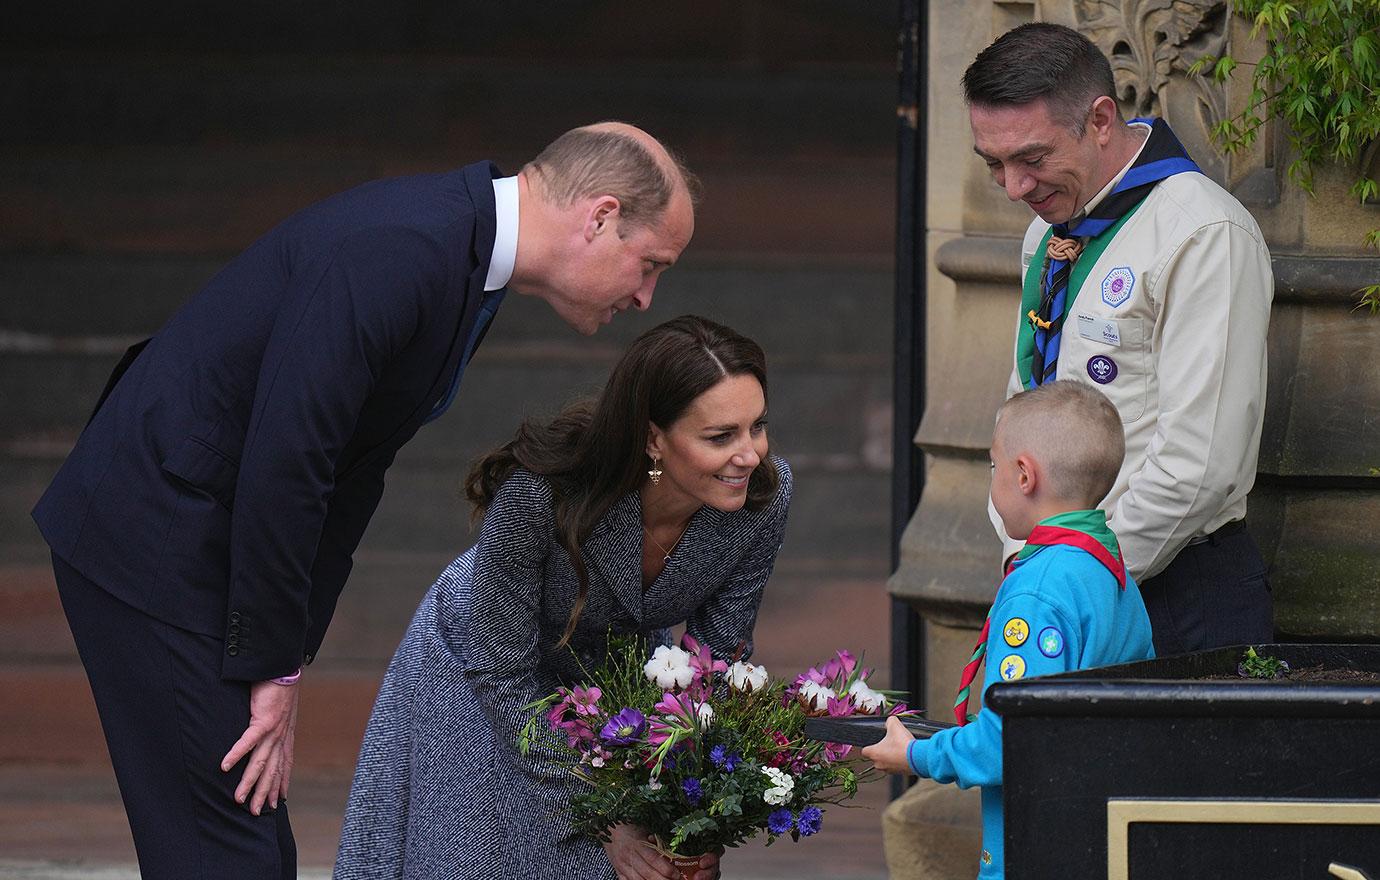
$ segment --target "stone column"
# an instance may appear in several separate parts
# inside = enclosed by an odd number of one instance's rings
[[[1077,2],[964,2],[933,0],[930,5],[928,172],[928,408],[914,441],[926,453],[925,495],[903,538],[900,568],[890,581],[891,592],[915,606],[926,626],[926,681],[931,717],[948,720],[950,699],[999,582],[1000,546],[987,519],[988,444],[1011,364],[1019,299],[1019,240],[1031,216],[1024,205],[1010,203],[975,156],[958,78],[974,56],[1005,30],[1032,19],[1064,23],[1088,35],[1112,60],[1123,114],[1165,116],[1204,172],[1232,190],[1258,220],[1274,255],[1276,294],[1270,330],[1270,380],[1258,480],[1250,501],[1250,526],[1272,566],[1277,628],[1283,637],[1380,640],[1380,480],[1371,474],[1380,464],[1380,317],[1353,310],[1356,288],[1380,280],[1380,261],[1361,247],[1363,231],[1380,226],[1380,210],[1345,195],[1355,169],[1317,169],[1315,199],[1283,177],[1289,160],[1287,134],[1272,124],[1249,153],[1226,157],[1210,142],[1212,124],[1240,110],[1250,86],[1245,66],[1226,88],[1186,73],[1199,57],[1230,51],[1240,58],[1258,57],[1263,47],[1249,42],[1249,23],[1229,13],[1226,0],[1081,0]],[[893,803],[885,817],[887,854],[893,878],[972,877],[977,855],[977,794],[926,782]]]

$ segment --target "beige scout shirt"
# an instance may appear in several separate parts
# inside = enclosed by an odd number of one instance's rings
[[[1235,198],[1201,173],[1181,173],[1159,182],[1101,255],[1071,306],[1061,337],[1057,378],[1085,381],[1105,393],[1120,411],[1126,435],[1126,459],[1113,488],[1103,503],[1132,577],[1140,582],[1161,572],[1189,541],[1245,516],[1247,494],[1254,482],[1266,392],[1266,339],[1274,282],[1268,250],[1255,220]],[[1027,268],[1049,224],[1035,218],[1022,244],[1022,269]],[[1009,539],[989,501],[989,513],[1004,546],[1003,559],[1018,551],[1023,543]],[[1006,396],[1023,390],[1014,366]],[[1125,168],[1088,206],[1095,206],[1125,172]]]

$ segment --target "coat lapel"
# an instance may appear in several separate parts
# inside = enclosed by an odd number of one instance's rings
[[[639,625],[643,624],[649,602],[656,603],[657,597],[676,587],[686,555],[682,548],[723,546],[723,537],[720,533],[730,515],[706,506],[700,508],[692,518],[664,570],[644,594],[642,586],[642,564],[643,542],[642,513],[639,493],[635,491],[623,497],[610,508],[583,547],[584,558],[593,578],[595,571]]]
[[[643,593],[641,585],[642,534],[640,496],[635,490],[620,499],[607,511],[581,549],[592,580],[596,574],[608,586],[620,603],[640,626],[643,619]]]

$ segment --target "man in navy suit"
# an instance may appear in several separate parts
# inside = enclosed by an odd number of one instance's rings
[[[33,513],[51,549],[59,592],[94,693],[145,878],[293,878],[297,860],[286,808],[300,670],[320,647],[355,550],[383,491],[384,474],[403,442],[447,407],[506,290],[542,298],[573,328],[588,335],[623,309],[649,307],[657,279],[677,259],[693,234],[693,177],[662,145],[637,127],[602,122],[566,133],[511,178],[486,161],[446,173],[376,181],[327,199],[290,217],[244,251],[119,366],[87,428]]]

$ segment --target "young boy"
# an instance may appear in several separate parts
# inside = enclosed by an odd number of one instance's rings
[[[988,657],[982,691],[993,683],[1153,657],[1150,623],[1139,590],[1124,569],[1116,537],[1107,526],[1105,513],[1095,508],[1113,485],[1124,456],[1124,435],[1119,415],[1108,399],[1093,387],[1064,379],[1013,396],[999,411],[990,452],[992,467],[991,499],[1009,535],[1028,542],[1009,565],[971,659],[963,671],[955,711],[960,726],[942,731],[927,740],[915,740],[896,717],[888,720],[886,738],[861,752],[881,770],[893,773],[908,772],[965,787],[982,786],[983,845],[978,876],[982,880],[1004,877],[1001,718],[987,708],[968,716],[969,688],[984,654]]]

